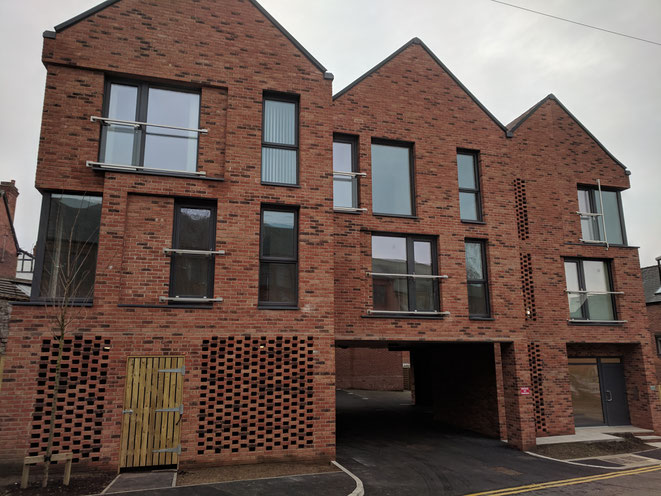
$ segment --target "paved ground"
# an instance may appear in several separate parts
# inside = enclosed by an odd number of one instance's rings
[[[123,473],[117,476],[105,490],[106,494],[120,493],[125,491],[155,489],[172,487],[176,470],[162,470],[164,471],[141,472],[133,472]]]
[[[608,470],[578,466],[537,458],[510,448],[501,441],[482,437],[466,432],[444,429],[432,422],[429,413],[411,405],[409,393],[370,392],[356,391],[351,394],[341,390],[338,394],[338,436],[337,461],[364,481],[366,495],[398,496],[417,495],[460,495],[491,490],[609,473]],[[544,494],[595,494],[597,488],[610,487],[618,494],[661,494],[660,471],[610,479],[598,483],[567,486],[562,488],[539,491]],[[622,492],[622,486],[631,487],[633,481],[641,481],[640,493]],[[656,483],[655,492],[649,492]]]

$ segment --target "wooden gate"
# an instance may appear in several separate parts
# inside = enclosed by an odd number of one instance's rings
[[[120,454],[120,468],[177,465],[180,452],[180,423],[183,413],[182,391],[184,370],[184,356],[163,356],[161,357],[129,357],[127,365]]]

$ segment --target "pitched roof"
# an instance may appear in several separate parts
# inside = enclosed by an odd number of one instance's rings
[[[255,0],[249,0],[251,4],[259,10],[284,36],[288,38],[293,45],[316,67],[322,72],[327,79],[332,79],[333,77],[321,63],[315,58],[275,19]],[[107,0],[70,19],[59,24],[54,27],[55,33],[59,33],[116,3],[122,0]],[[44,34],[45,37],[54,38],[53,33],[46,31]]]
[[[30,282],[28,281],[20,281],[8,278],[0,278],[0,300],[21,301],[27,301],[31,298],[26,293],[19,288],[19,286],[29,286]]]
[[[420,38],[415,37],[401,47],[389,56],[348,85],[333,96],[334,101],[349,91],[354,87],[370,76],[411,46],[418,45],[422,47],[428,54],[451,78],[478,106],[494,123],[504,131],[508,130],[459,80],[423,42]]]
[[[641,268],[642,273],[643,285],[646,304],[661,303],[661,277],[660,270],[658,265]]]
[[[624,169],[627,175],[630,175],[630,172],[625,165],[621,162],[585,127],[562,103],[555,95],[549,94],[544,98],[517,118],[507,125],[507,137],[513,137],[516,130],[543,105],[548,101],[553,101],[578,124],[578,125],[603,151],[617,164]]]

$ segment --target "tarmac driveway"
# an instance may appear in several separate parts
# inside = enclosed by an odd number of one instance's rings
[[[459,495],[552,480],[566,479],[603,473],[607,470],[578,466],[537,458],[509,447],[506,443],[467,432],[449,430],[432,422],[430,412],[411,405],[410,394],[405,392],[355,391],[337,391],[337,461],[361,479],[365,487],[365,495],[396,496],[417,495]]]

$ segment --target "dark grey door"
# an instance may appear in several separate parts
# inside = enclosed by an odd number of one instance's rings
[[[621,363],[615,363],[614,359],[600,358],[601,393],[604,410],[606,425],[630,425],[630,420],[623,367]]]

